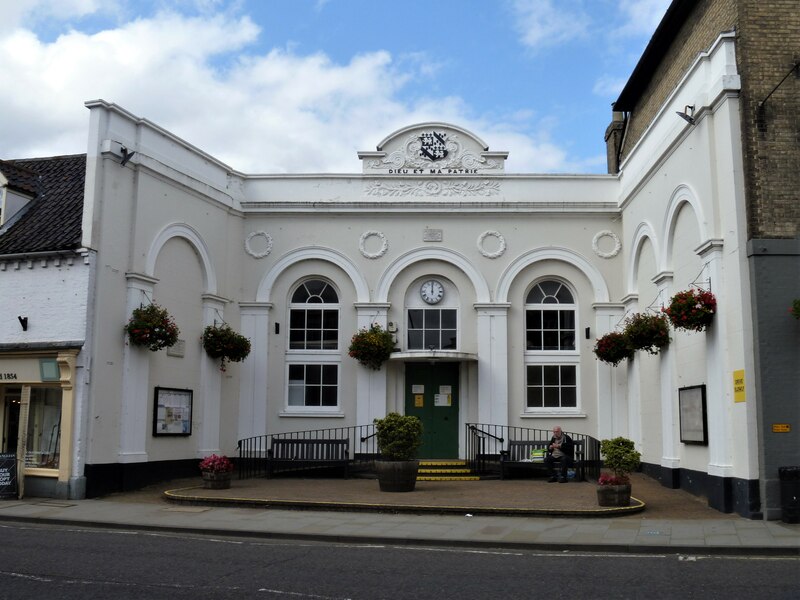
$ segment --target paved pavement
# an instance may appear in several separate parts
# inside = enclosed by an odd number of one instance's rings
[[[709,509],[704,501],[679,490],[670,490],[640,474],[633,480],[634,513],[599,513],[593,483],[549,484],[541,480],[458,482],[419,482],[415,493],[380,493],[376,480],[282,479],[235,481],[229,490],[203,490],[199,477],[98,499],[80,500],[27,499],[0,501],[0,521],[20,521],[84,526],[157,530],[218,535],[245,535],[265,538],[389,544],[541,549],[546,550],[700,554],[779,555],[800,556],[800,524],[750,520]]]

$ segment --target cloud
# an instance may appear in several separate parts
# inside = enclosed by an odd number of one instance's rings
[[[619,7],[623,22],[615,29],[618,34],[632,37],[639,36],[645,36],[650,38],[666,12],[671,0],[621,0]]]
[[[552,0],[514,0],[512,10],[517,20],[516,27],[520,33],[523,44],[533,49],[559,45],[575,39],[584,37],[587,33],[590,22],[590,16],[576,5],[572,4],[572,9],[566,8],[564,2],[556,3]]]
[[[522,172],[563,171],[573,168],[564,149],[547,138],[552,123],[536,123],[534,113],[480,116],[459,96],[404,99],[408,86],[431,75],[431,63],[413,55],[396,58],[386,51],[367,52],[338,63],[322,52],[302,55],[290,48],[260,49],[259,28],[248,16],[209,12],[190,17],[173,12],[163,12],[107,27],[90,34],[71,29],[48,41],[22,26],[0,33],[0,55],[4,56],[4,79],[15,82],[15,94],[0,94],[0,158],[16,158],[85,152],[88,120],[84,101],[103,98],[155,123],[238,170],[249,173],[312,172],[358,172],[362,168],[355,152],[372,148],[390,132],[414,122],[444,121],[457,123],[487,140],[495,150],[510,150],[509,171]],[[434,65],[433,71],[447,68],[447,62]],[[202,0],[193,7],[212,5]],[[28,7],[42,5],[29,0]]]
[[[595,81],[592,91],[594,94],[606,98],[616,98],[625,86],[627,79],[623,77],[613,77],[605,75]]]

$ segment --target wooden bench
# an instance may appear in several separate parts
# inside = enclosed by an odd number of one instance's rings
[[[501,479],[505,479],[513,470],[540,471],[546,472],[547,468],[544,462],[534,462],[530,460],[531,451],[535,449],[539,450],[546,449],[549,444],[549,440],[509,440],[508,452],[501,453]],[[583,481],[585,477],[584,440],[573,440],[574,448],[574,462],[573,467],[576,473],[576,480]]]
[[[295,439],[273,438],[267,454],[267,477],[270,478],[275,473],[325,467],[343,467],[344,477],[348,478],[349,460],[349,441],[345,439]]]

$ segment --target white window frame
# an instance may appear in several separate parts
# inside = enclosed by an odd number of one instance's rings
[[[310,276],[302,279],[292,288],[288,296],[286,347],[285,363],[284,410],[280,416],[343,416],[341,409],[341,399],[342,379],[341,358],[343,350],[341,319],[341,293],[337,286],[327,278],[322,276]],[[337,404],[333,406],[296,406],[289,403],[291,385],[289,377],[290,367],[298,365],[335,365],[337,374],[336,395]],[[291,315],[293,310],[316,310],[335,310],[337,314],[337,348],[333,349],[318,348],[306,349],[291,348]],[[316,280],[328,284],[336,292],[338,303],[294,303],[290,301],[299,287],[307,282]]]
[[[581,405],[580,348],[578,332],[579,312],[575,290],[565,281],[558,277],[550,276],[533,282],[524,294],[525,301],[534,286],[549,281],[557,282],[565,286],[572,296],[574,302],[570,304],[523,304],[522,318],[523,322],[523,345],[524,349],[523,380],[523,415],[582,415]],[[528,366],[573,366],[575,370],[575,381],[576,407],[528,407]],[[569,309],[574,310],[575,348],[571,350],[527,350],[527,314],[529,310],[549,310],[562,310]]]
[[[456,341],[455,348],[438,348],[435,350],[442,350],[450,352],[459,351],[461,340],[460,313],[459,308],[452,306],[429,306],[407,306],[405,309],[405,325],[404,348],[409,351],[421,351],[430,350],[426,347],[418,348],[411,348],[409,342],[409,336],[411,329],[409,323],[409,312],[413,310],[427,311],[428,310],[450,310],[455,312],[455,321]],[[438,331],[440,332],[440,340],[442,328],[440,327]]]
[[[330,356],[328,360],[309,360],[287,361],[285,368],[285,375],[286,385],[285,387],[284,416],[293,414],[302,415],[315,415],[328,414],[336,416],[341,416],[341,362],[337,359],[331,361]],[[334,406],[324,406],[290,405],[289,401],[291,384],[290,383],[290,367],[298,365],[307,366],[315,366],[317,365],[328,366],[332,365],[336,367],[337,376],[336,391],[336,396],[337,404]],[[304,390],[307,384],[304,380]]]
[[[288,312],[286,322],[287,326],[286,341],[286,347],[287,354],[303,354],[307,355],[330,354],[340,354],[342,347],[341,308],[341,294],[335,285],[324,277],[309,277],[301,281],[294,287],[289,295]],[[310,349],[306,348],[301,349],[295,348],[291,348],[292,316],[292,310],[327,310],[336,311],[337,315],[337,345],[336,349],[314,348]],[[321,281],[332,287],[337,295],[337,303],[292,303],[291,299],[299,287],[310,281]]]

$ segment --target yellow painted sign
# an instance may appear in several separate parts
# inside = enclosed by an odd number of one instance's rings
[[[414,403],[415,407],[423,407],[424,405],[424,395],[422,394],[415,394],[414,399]]]
[[[791,425],[788,423],[772,423],[772,433],[786,433],[791,432]]]
[[[737,370],[733,372],[733,379],[734,401],[735,403],[746,402],[745,387],[745,371],[743,370]]]

